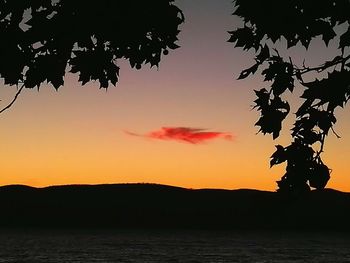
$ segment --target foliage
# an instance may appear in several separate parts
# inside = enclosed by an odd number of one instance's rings
[[[233,14],[243,18],[244,26],[228,33],[232,36],[228,41],[245,50],[255,50],[255,64],[241,72],[238,79],[244,79],[259,72],[263,75],[264,81],[269,83],[269,87],[255,91],[257,98],[254,106],[260,113],[260,118],[255,125],[260,127],[259,132],[272,134],[274,140],[278,137],[282,128],[282,124],[290,110],[288,101],[281,99],[283,95],[294,90],[296,86],[303,88],[301,98],[303,102],[295,114],[296,119],[291,132],[292,140],[291,145],[284,147],[277,144],[276,151],[271,155],[270,166],[286,162],[286,172],[278,183],[279,191],[286,192],[301,192],[308,191],[311,187],[321,189],[325,187],[330,177],[330,170],[323,162],[321,158],[326,137],[331,129],[337,137],[333,127],[337,120],[334,114],[337,107],[344,107],[350,96],[350,0],[324,0],[316,2],[312,1],[294,0],[285,1],[273,0],[260,1],[250,0],[235,0],[235,10]],[[274,47],[284,39],[287,44],[287,49],[297,46],[302,46],[308,50],[311,40],[317,37],[328,46],[329,42],[335,39],[339,41],[338,52],[333,59],[312,67],[296,64],[291,57],[286,58],[280,55],[279,50]],[[338,27],[346,28],[345,33],[339,33]],[[306,77],[313,77],[313,81],[305,81]]]
[[[162,55],[168,54],[168,50],[177,48],[176,42],[179,31],[179,26],[184,20],[181,10],[173,4],[173,0],[135,1],[111,0],[88,1],[78,0],[23,0],[19,1],[9,0],[0,0],[0,34],[1,38],[0,47],[0,75],[8,85],[22,85],[27,88],[39,87],[44,82],[51,83],[56,90],[64,84],[64,77],[67,71],[79,74],[79,80],[83,85],[92,80],[100,82],[100,88],[108,88],[109,84],[116,85],[119,73],[117,59],[125,59],[129,61],[131,66],[140,69],[143,64],[150,64],[150,66],[158,66]]]

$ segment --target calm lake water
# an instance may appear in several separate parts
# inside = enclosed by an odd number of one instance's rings
[[[110,231],[106,230],[82,231],[74,230],[44,230],[0,230],[0,262],[29,262],[33,263],[48,262],[132,262],[142,263],[155,262],[163,263],[170,262],[199,263],[246,262],[252,263],[275,262],[313,262],[317,263],[328,262],[350,262],[350,238],[348,234],[292,233],[241,233],[218,231],[168,231],[114,230]]]

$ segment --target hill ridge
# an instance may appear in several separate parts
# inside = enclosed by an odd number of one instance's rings
[[[185,187],[154,183],[105,183],[101,184],[74,184],[56,185],[40,186],[42,187],[31,186],[23,184],[12,184],[4,185],[0,186],[0,190],[8,188],[18,188],[39,189],[43,189],[66,188],[92,188],[99,187],[97,188],[106,187],[156,187],[172,189],[176,189],[196,191],[235,191],[260,192],[275,193],[275,191],[263,190],[262,189],[244,188],[227,189],[225,188],[189,188]],[[322,192],[334,192],[346,194],[350,194],[350,192],[347,192],[331,188],[325,188]],[[320,190],[313,190],[310,192],[315,192]]]
[[[0,186],[0,227],[71,227],[156,228],[199,228],[222,229],[252,229],[273,230],[286,229],[319,230],[350,231],[350,194],[327,188],[323,191],[313,191],[301,197],[292,197],[273,192],[250,189],[238,189],[234,190],[220,189],[191,189],[167,185],[140,183],[123,184],[77,185],[50,186],[38,188],[21,185]]]

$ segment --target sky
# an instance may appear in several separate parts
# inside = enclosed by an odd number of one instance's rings
[[[23,184],[39,187],[67,184],[148,183],[164,184],[190,188],[214,188],[235,189],[246,188],[275,191],[277,181],[284,174],[284,165],[269,168],[269,159],[277,144],[287,145],[290,141],[289,130],[293,119],[288,120],[279,139],[273,141],[271,136],[257,134],[258,129],[254,125],[260,115],[253,110],[254,90],[266,86],[258,76],[242,80],[236,80],[241,70],[253,64],[253,53],[234,48],[232,44],[227,42],[230,35],[226,32],[234,29],[242,23],[238,18],[231,15],[234,9],[231,0],[176,0],[176,4],[183,10],[186,20],[182,26],[178,44],[182,47],[164,56],[158,68],[145,66],[141,70],[131,69],[126,61],[119,61],[120,77],[117,86],[104,90],[99,89],[99,83],[91,83],[81,86],[76,75],[66,74],[65,85],[56,92],[50,85],[42,85],[40,91],[25,89],[13,107],[0,115],[1,150],[0,155],[0,185]],[[350,143],[350,132],[349,109],[342,109],[337,112],[339,117],[335,129],[342,138],[338,139],[331,134],[327,140],[323,159],[332,170],[328,187],[350,192],[350,181],[348,162]],[[324,58],[331,58],[335,49],[325,47],[316,41],[311,45],[309,54],[301,48],[289,51],[295,59],[301,61],[305,58],[311,63],[320,62]],[[1,106],[5,106],[16,92],[16,88],[0,85]],[[295,109],[299,102],[296,89],[295,94],[288,95]]]

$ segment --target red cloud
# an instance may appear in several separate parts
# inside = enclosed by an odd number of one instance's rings
[[[194,144],[198,144],[207,141],[215,139],[220,138],[227,140],[232,141],[234,137],[231,133],[223,132],[213,132],[205,131],[206,129],[193,128],[187,127],[162,127],[160,130],[152,131],[146,134],[142,135],[134,133],[128,131],[124,131],[129,135],[143,137],[156,139],[167,140],[175,140]]]

